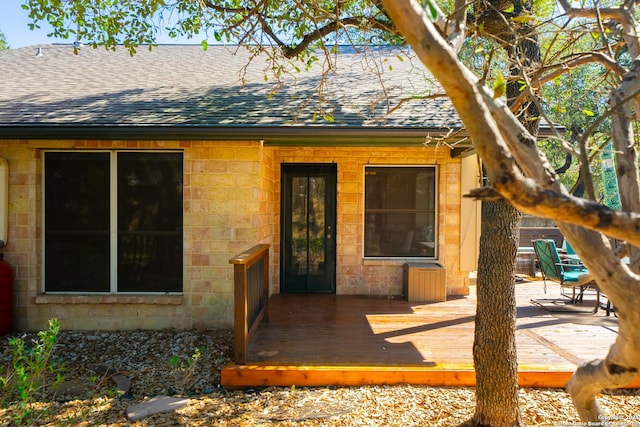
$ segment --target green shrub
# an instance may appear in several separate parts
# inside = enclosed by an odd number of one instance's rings
[[[205,346],[201,346],[196,348],[191,356],[182,357],[174,354],[168,359],[168,365],[176,372],[178,372],[181,377],[175,384],[178,390],[178,391],[185,392],[189,391],[195,384],[197,380],[195,373],[197,365],[205,350]]]
[[[9,342],[12,354],[12,363],[9,371],[6,376],[0,377],[0,386],[6,391],[4,395],[9,399],[17,402],[17,410],[14,416],[14,421],[19,425],[27,424],[42,415],[42,411],[34,409],[34,402],[46,400],[49,389],[63,380],[62,375],[63,366],[52,359],[53,353],[60,329],[60,323],[56,318],[48,321],[48,329],[37,333],[37,338],[26,342],[24,337],[10,337]]]

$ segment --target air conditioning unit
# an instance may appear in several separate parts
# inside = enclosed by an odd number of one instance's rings
[[[416,263],[405,263],[403,267],[403,294],[408,301],[423,302],[441,302],[446,301],[447,292],[446,277],[446,268],[437,263]]]

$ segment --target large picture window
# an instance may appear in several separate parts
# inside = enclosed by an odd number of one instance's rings
[[[364,257],[436,257],[437,228],[436,218],[437,170],[435,166],[405,166],[401,167],[367,166],[365,170]]]
[[[182,292],[183,260],[183,193],[183,165],[182,152],[54,152],[44,152],[44,287],[46,292],[103,292],[107,293]]]

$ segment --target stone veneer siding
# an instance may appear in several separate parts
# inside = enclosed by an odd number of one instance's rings
[[[420,147],[410,148],[264,147],[258,142],[216,141],[38,141],[14,140],[0,142],[0,155],[9,162],[9,230],[7,246],[3,249],[6,261],[15,268],[15,327],[20,330],[43,329],[50,318],[58,317],[64,329],[109,330],[119,329],[206,328],[231,327],[233,320],[233,267],[227,262],[231,257],[259,243],[271,243],[272,277],[272,293],[279,291],[279,219],[280,163],[288,162],[338,163],[337,294],[399,295],[401,291],[403,260],[376,261],[362,259],[364,164],[436,164],[440,166],[438,209],[440,227],[439,242],[440,262],[448,268],[448,294],[468,294],[468,273],[459,270],[460,222],[460,161],[449,157],[449,150]],[[182,295],[62,295],[42,293],[42,170],[41,151],[45,149],[138,150],[179,150],[184,152],[184,282]]]
[[[447,268],[447,286],[449,295],[468,295],[468,271],[460,271],[460,255],[461,233],[460,220],[461,188],[460,183],[461,163],[459,159],[450,159],[449,150],[423,147],[412,148],[366,147],[279,147],[274,149],[276,168],[282,163],[336,163],[338,172],[337,183],[337,222],[336,237],[337,249],[336,294],[399,296],[402,292],[402,266],[406,261],[401,259],[389,260],[363,259],[364,167],[368,165],[439,165],[438,189],[439,262]],[[279,276],[272,281],[272,292],[279,292]],[[276,241],[275,253],[279,253],[279,241]]]

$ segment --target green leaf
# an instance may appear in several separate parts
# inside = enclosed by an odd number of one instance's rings
[[[519,91],[522,92],[527,87],[527,83],[525,81],[521,80],[519,80],[518,83],[519,87]]]
[[[595,116],[595,113],[592,111],[587,109],[583,109],[582,112],[586,115],[591,117]]]
[[[505,94],[506,90],[506,84],[505,80],[503,76],[499,71],[498,74],[494,83],[493,88],[494,92],[493,97],[495,99],[499,98]]]
[[[201,45],[203,50],[208,50],[208,44],[207,40],[202,40]]]
[[[323,114],[323,119],[328,122],[333,123],[335,120],[333,116],[331,115],[325,114],[324,116]]]
[[[433,0],[427,0],[426,3],[426,9],[427,15],[432,22],[433,22],[437,21],[438,17],[438,11],[434,4],[433,5]]]
[[[217,42],[221,42],[222,38],[222,36],[218,31],[214,31],[214,37]]]

